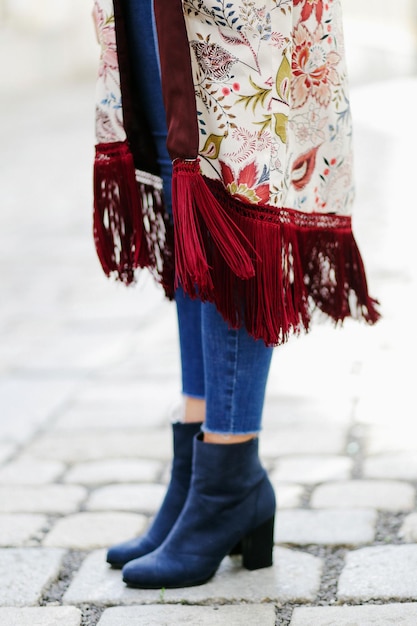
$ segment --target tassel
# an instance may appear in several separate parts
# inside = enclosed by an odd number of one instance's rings
[[[95,245],[100,262],[106,275],[116,274],[116,277],[127,285],[133,283],[135,269],[146,266],[150,263],[142,217],[142,204],[135,176],[135,169],[132,155],[126,141],[110,143],[97,145],[94,166],[94,210],[93,225]]]
[[[210,265],[208,261],[209,245],[217,249],[224,262],[233,274],[244,280],[254,276],[254,267],[247,249],[253,250],[247,239],[239,229],[222,206],[212,194],[200,171],[198,159],[190,161],[177,159],[174,163],[173,176],[173,207],[175,231],[175,250],[176,284],[180,284],[192,297],[197,295],[196,286],[198,286],[198,295],[202,300],[213,299],[213,284]]]
[[[257,252],[253,260],[255,275],[244,280],[236,275],[224,259],[218,248],[207,243],[206,248],[213,288],[210,298],[232,328],[239,328],[243,323],[251,336],[272,346],[284,343],[290,335],[309,330],[314,309],[319,309],[337,323],[342,323],[346,317],[361,319],[372,325],[381,317],[376,307],[378,302],[369,296],[364,265],[352,232],[350,217],[327,214],[305,214],[289,209],[247,204],[229,195],[225,190],[221,182],[205,178],[205,182],[216,202],[221,205],[231,218],[245,245]]]

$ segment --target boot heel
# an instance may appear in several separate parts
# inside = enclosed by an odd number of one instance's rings
[[[242,541],[239,541],[238,543],[234,545],[234,546],[229,553],[230,556],[239,555],[243,554],[242,553]]]
[[[242,550],[243,556],[242,563],[245,568],[249,570],[255,570],[271,566],[273,562],[274,530],[274,516],[249,533],[242,541]]]

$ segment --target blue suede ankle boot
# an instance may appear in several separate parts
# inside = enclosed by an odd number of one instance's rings
[[[173,460],[171,478],[164,500],[151,526],[143,536],[112,546],[107,553],[107,562],[115,568],[121,568],[131,560],[142,556],[154,550],[163,542],[175,523],[184,505],[189,489],[191,477],[194,436],[200,431],[201,423],[174,423],[172,427],[173,431]]]
[[[123,579],[128,586],[143,588],[175,588],[202,584],[213,576],[225,556],[230,553],[234,545],[241,541],[243,566],[251,570],[272,566],[273,533],[276,503],[273,488],[260,462],[258,454],[258,439],[254,438],[247,442],[229,445],[205,443],[201,434],[194,439],[194,452],[191,484],[186,502],[179,517],[166,539],[155,551],[127,563],[123,569]]]

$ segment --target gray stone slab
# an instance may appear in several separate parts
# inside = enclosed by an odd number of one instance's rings
[[[62,475],[65,469],[65,464],[55,461],[43,461],[35,459],[20,458],[3,466],[0,470],[0,484],[5,485],[38,485],[53,482]]]
[[[268,431],[268,437],[260,437],[260,452],[263,457],[268,458],[276,458],[277,456],[302,455],[313,455],[317,454],[334,455],[343,454],[346,448],[347,432],[347,427],[337,425],[322,423],[309,423],[305,424],[298,424],[296,429],[293,424],[275,426],[277,427]]]
[[[417,622],[417,603],[400,603],[398,604],[393,604],[358,606],[324,607],[296,607],[289,626],[415,626]]]
[[[417,542],[417,513],[415,512],[406,517],[403,523],[399,532],[399,536],[407,542]]]
[[[108,485],[97,489],[92,492],[86,503],[86,509],[93,511],[136,511],[150,514],[154,513],[159,509],[166,492],[166,486],[158,484],[146,484],[126,485],[123,484],[119,485]]]
[[[78,608],[72,607],[40,607],[28,608],[0,608],[0,623],[4,626],[80,626],[82,614]]]
[[[410,480],[414,481],[417,480],[417,452],[404,452],[402,453],[396,453],[382,454],[366,458],[363,465],[363,473],[365,478],[396,479]]]
[[[271,369],[271,376],[265,401],[263,416],[264,429],[270,431],[282,424],[286,424],[291,427],[313,423],[320,423],[324,429],[327,425],[340,424],[338,425],[350,424],[351,418],[352,402],[336,403],[331,397],[327,398],[323,394],[319,397],[313,395],[311,396],[297,392],[293,394],[285,393],[279,393],[278,386],[274,384],[274,373]],[[281,371],[279,367],[276,377],[279,382]]]
[[[58,460],[69,463],[75,463],[110,458],[139,458],[163,460],[169,460],[172,455],[172,437],[168,428],[154,431],[122,431],[116,428],[112,430],[88,430],[72,432],[59,432],[45,434],[27,447],[26,453],[38,458]]]
[[[311,497],[311,507],[316,508],[337,508],[373,508],[378,510],[395,511],[408,511],[414,508],[415,496],[415,488],[406,483],[396,481],[358,480],[342,481],[324,484],[317,487]]]
[[[17,549],[0,549],[0,606],[7,607],[20,607],[36,605],[41,597],[43,591],[58,575],[65,552],[59,549],[27,548]]]
[[[141,515],[129,513],[87,513],[83,512],[63,518],[57,521],[52,529],[44,539],[43,545],[50,547],[59,547],[83,550],[90,550],[109,546],[129,539],[140,534],[146,526],[147,518]]]
[[[41,486],[0,486],[0,513],[22,512],[37,513],[56,513],[65,514],[72,513],[79,508],[81,502],[85,499],[87,492],[83,487],[72,485],[45,485]]]
[[[28,440],[45,420],[49,418],[56,409],[69,398],[75,388],[75,380],[48,380],[11,377],[3,377],[0,381],[0,405],[2,409],[2,418],[0,422],[0,439],[11,442],[24,443]]]
[[[138,402],[126,402],[116,407],[113,405],[91,405],[85,402],[80,402],[77,397],[77,401],[61,414],[59,418],[54,422],[53,427],[55,432],[59,431],[72,432],[88,429],[95,430],[115,429],[116,424],[119,429],[153,429],[161,427],[167,423],[167,413],[160,410],[151,412],[143,410],[142,403],[138,412]]]
[[[283,457],[276,463],[276,468],[271,474],[272,481],[295,482],[306,484],[315,484],[330,480],[342,480],[349,479],[353,465],[352,459],[342,456],[324,456],[317,455],[313,456],[305,456]]]
[[[295,508],[301,506],[302,497],[304,493],[304,487],[300,485],[286,483],[282,483],[277,480],[274,485],[277,501],[277,509]]]
[[[368,547],[348,553],[345,566],[340,576],[338,588],[338,597],[340,601],[349,602],[360,602],[372,600],[412,600],[417,599],[416,573],[417,569],[417,545],[389,545],[383,546]]]
[[[366,450],[369,455],[373,455],[400,452],[415,452],[416,447],[415,436],[415,423],[410,414],[408,422],[402,423],[400,429],[397,424],[393,425],[392,422],[388,425],[373,425],[368,427],[366,442]],[[411,409],[412,403],[412,398],[410,398],[408,405]],[[396,406],[396,414],[400,409]]]
[[[63,479],[65,483],[72,483],[92,486],[96,485],[112,483],[143,482],[155,481],[162,471],[162,463],[160,462],[147,459],[110,459],[108,460],[94,461],[75,465],[69,469]]]
[[[209,603],[242,602],[257,603],[269,601],[289,602],[293,601],[304,602],[313,601],[319,589],[322,566],[322,560],[302,552],[280,548],[276,548],[273,567],[250,572],[242,568],[239,557],[225,558],[214,578],[204,585],[181,589],[164,590],[162,599],[168,603]],[[123,583],[120,571],[109,568],[105,561],[105,551],[96,551],[87,557],[72,582],[64,597],[64,604],[75,605],[82,604],[125,605],[149,603],[156,604],[161,603],[161,590],[141,590],[129,588]]]
[[[312,544],[327,545],[344,545],[349,546],[362,545],[373,541],[377,516],[374,510],[356,510],[287,510],[281,511],[277,519],[275,530],[275,540],[279,543],[298,545],[308,545]]]
[[[275,626],[275,606],[263,604],[247,604],[243,606],[216,606],[212,607],[200,606],[153,605],[129,607],[117,607],[106,609],[97,625],[99,626],[150,626],[171,626],[187,624],[191,626],[243,626]]]
[[[5,443],[1,442],[0,445],[0,463],[2,463],[9,459],[15,451],[16,447],[14,444],[10,443]]]
[[[31,539],[35,537],[46,523],[47,519],[45,515],[23,514],[0,514],[0,547],[18,547],[23,545]]]
[[[104,385],[101,381],[90,385],[81,391],[77,398],[77,407],[95,407],[99,408],[105,407],[107,411],[113,408],[113,421],[110,427],[114,427],[118,417],[117,410],[121,407],[130,407],[135,411],[137,416],[136,427],[140,427],[144,422],[155,426],[162,418],[167,422],[173,400],[178,395],[178,384],[170,381],[164,381],[164,393],[161,393],[161,386],[159,381],[153,378],[144,380],[143,378],[129,381],[121,379],[116,382],[108,381]]]

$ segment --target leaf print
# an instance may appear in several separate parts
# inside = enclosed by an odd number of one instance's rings
[[[305,154],[302,155],[293,162],[291,183],[297,190],[301,190],[305,188],[311,179],[315,168],[317,152],[320,146],[317,146]]]
[[[222,38],[224,42],[230,45],[245,45],[246,42],[241,38],[234,36],[233,36],[226,34],[219,29],[219,33]]]
[[[218,44],[193,40],[191,41],[191,45],[194,51],[199,67],[206,77],[214,80],[223,81],[228,79],[231,67],[238,61],[237,57],[231,54]]]
[[[204,146],[200,154],[210,159],[217,159],[220,149],[221,143],[225,136],[221,135],[210,134],[206,141]]]
[[[287,104],[290,89],[291,67],[286,55],[284,53],[276,78],[276,89],[278,94],[283,101]]]
[[[250,85],[255,89],[255,93],[251,95],[243,95],[239,97],[236,103],[244,103],[246,109],[252,103],[252,110],[255,111],[256,106],[259,104],[264,107],[266,98],[271,92],[271,87],[262,87],[258,85],[254,82],[249,75],[249,81]]]
[[[288,115],[282,113],[274,114],[275,122],[275,132],[277,136],[281,139],[282,143],[287,144],[287,135]]]

